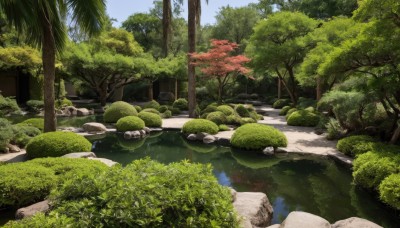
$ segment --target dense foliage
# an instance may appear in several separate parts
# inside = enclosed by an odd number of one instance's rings
[[[44,119],[40,118],[32,118],[25,120],[20,123],[18,123],[18,125],[25,126],[31,126],[37,128],[42,131],[44,130]]]
[[[145,126],[145,122],[141,118],[134,116],[127,116],[122,118],[121,118],[117,121],[116,125],[116,129],[119,131],[123,132],[128,131],[142,130]],[[156,115],[155,113],[154,115]]]
[[[201,132],[212,134],[217,134],[219,130],[218,125],[211,121],[203,119],[195,119],[187,122],[183,125],[182,132],[185,134],[190,134],[203,133]]]
[[[362,151],[360,151],[361,147],[365,147],[369,142],[373,142],[377,140],[369,136],[365,135],[356,135],[354,136],[350,136],[339,140],[337,144],[337,149],[343,153],[347,155],[355,156],[364,151]],[[369,152],[367,151],[365,151],[365,152]]]
[[[180,98],[176,100],[175,100],[173,104],[173,107],[176,108],[180,109],[181,110],[187,110],[188,108],[188,103],[186,99],[184,98]]]
[[[115,123],[121,118],[127,116],[137,116],[138,114],[136,110],[133,106],[128,103],[121,101],[117,101],[119,102],[115,102],[108,107],[105,112],[103,117],[105,122],[111,123]]]
[[[298,126],[315,127],[319,123],[320,117],[316,114],[306,110],[298,110],[289,115],[289,116],[287,119],[287,124],[293,126]]]

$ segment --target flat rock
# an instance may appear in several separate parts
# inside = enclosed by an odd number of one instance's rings
[[[44,213],[48,211],[49,209],[49,202],[46,200],[45,200],[23,208],[21,208],[16,211],[15,218],[17,219],[21,219],[33,216],[34,215],[37,213],[42,212]]]
[[[62,156],[62,157],[71,158],[87,158],[91,157],[96,158],[96,157],[95,153],[91,152],[77,152],[75,153],[70,153]]]
[[[203,138],[203,143],[208,144],[213,143],[218,139],[212,135],[208,135]]]
[[[95,122],[88,122],[90,123],[85,123],[82,127],[85,132],[106,132],[107,130],[107,129],[103,124]]]
[[[331,226],[329,222],[323,218],[309,213],[297,211],[295,211],[290,213],[282,223],[280,226],[282,228],[331,228]]]
[[[96,160],[101,162],[105,164],[110,167],[114,165],[118,164],[118,163],[109,159],[103,158],[95,158],[89,157],[88,159],[92,160]]]
[[[77,111],[77,116],[86,116],[90,115],[90,111],[86,108],[78,108]]]
[[[249,220],[252,226],[260,227],[264,227],[269,225],[272,219],[273,209],[266,195],[267,194],[256,192],[238,192],[236,195],[236,200],[233,204],[235,208],[239,215],[243,217],[244,220]]]
[[[192,141],[196,141],[197,139],[196,134],[189,134],[187,137],[188,140]]]
[[[272,147],[267,147],[263,150],[263,154],[268,155],[274,155],[274,148]]]
[[[277,153],[288,153],[289,152],[287,148],[281,147],[277,147],[279,148],[276,148],[274,152]]]
[[[382,227],[372,222],[365,219],[360,218],[356,217],[352,217],[344,220],[340,220],[333,224],[332,227],[333,228],[382,228]]]

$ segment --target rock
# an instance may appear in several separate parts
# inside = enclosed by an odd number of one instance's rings
[[[231,192],[232,200],[232,202],[235,202],[237,198],[237,194],[236,190],[230,187],[229,188]]]
[[[23,208],[21,208],[16,211],[15,218],[17,219],[21,219],[33,216],[35,214],[41,212],[45,213],[46,212],[49,210],[49,202],[46,200],[45,200]]]
[[[141,137],[145,137],[146,135],[146,131],[144,130],[139,130],[139,131],[141,135]]]
[[[130,131],[126,131],[128,132],[124,132],[124,139],[131,139],[132,137],[132,135]]]
[[[204,138],[205,137],[210,134],[202,132],[201,132],[196,134],[196,139],[200,141],[202,141]]]
[[[96,158],[96,155],[92,152],[78,152],[74,153],[70,153],[62,156],[62,157],[71,158],[87,158],[91,157]]]
[[[262,227],[268,226],[270,223],[272,218],[273,210],[272,206],[267,198],[266,194],[257,192],[238,192],[236,195],[236,200],[233,204],[238,214],[244,218],[244,220],[249,220],[253,226]]]
[[[8,153],[13,153],[20,152],[21,150],[18,146],[10,144],[7,145]]]
[[[280,226],[282,228],[330,228],[331,226],[329,222],[323,218],[320,217],[309,213],[297,211],[295,211],[290,213],[282,223]]]
[[[352,217],[347,219],[338,221],[333,224],[332,227],[333,228],[382,228],[382,227],[372,222],[365,219],[360,218],[356,217]]]
[[[274,152],[277,153],[288,153],[289,152],[287,148],[281,147],[277,147],[279,148],[276,148]]]
[[[95,158],[89,157],[88,159],[92,160],[96,160],[101,162],[105,164],[110,167],[116,164],[118,164],[118,163],[109,159],[103,158]]]
[[[85,123],[82,127],[85,132],[106,132],[107,130],[107,129],[103,124],[95,122],[88,122],[90,123]]]
[[[151,128],[145,127],[142,129],[147,133],[145,134],[150,134],[151,130],[149,129]]]
[[[272,225],[265,228],[280,228],[280,224],[276,224]]]
[[[150,132],[160,132],[164,130],[161,128],[149,128],[150,130]]]
[[[132,138],[140,138],[141,136],[140,132],[138,131],[131,131],[131,134]]]
[[[187,138],[188,140],[192,141],[196,141],[197,139],[196,134],[189,134]]]
[[[63,112],[68,112],[69,114],[69,116],[76,116],[77,114],[77,108],[76,108],[73,106],[68,106],[62,109],[63,110],[65,111]]]
[[[80,116],[86,116],[90,115],[90,111],[88,109],[84,108],[79,108],[75,111],[77,111],[77,114],[75,115]]]
[[[213,143],[218,139],[212,135],[208,135],[203,138],[203,143],[208,144]]]
[[[70,132],[79,133],[80,131],[80,129],[79,128],[71,127],[64,127],[66,128],[61,128],[63,132]]]
[[[274,155],[274,148],[272,147],[266,147],[263,151],[264,154],[267,155]]]

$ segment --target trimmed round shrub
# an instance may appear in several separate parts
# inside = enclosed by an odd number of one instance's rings
[[[229,131],[230,129],[227,125],[223,124],[222,124],[217,127],[219,127],[219,131]]]
[[[392,174],[383,180],[380,185],[379,188],[380,199],[392,207],[398,210],[400,210],[400,174]]]
[[[292,108],[288,110],[285,116],[286,119],[288,119],[291,114],[299,110],[296,108]]]
[[[37,128],[43,132],[44,128],[44,119],[42,118],[29,118],[31,119],[24,120],[24,121],[17,124],[17,125],[21,125],[30,126]]]
[[[167,105],[161,105],[158,111],[161,113],[163,113],[168,110],[169,110],[169,109]]]
[[[146,127],[161,127],[162,125],[162,118],[158,114],[147,112],[142,112],[137,116],[140,118],[144,121]]]
[[[285,135],[281,132],[275,128],[270,126],[254,123],[250,124],[246,124],[240,127],[236,130],[232,136],[231,141],[232,145],[235,147],[250,150],[261,150],[265,148],[271,146],[275,148],[280,147],[287,147],[287,139]]]
[[[304,109],[304,110],[314,113],[316,112],[315,108],[311,106]]]
[[[287,113],[292,107],[290,106],[285,106],[280,110],[279,115],[281,116],[285,116]]]
[[[138,114],[137,110],[133,106],[126,102],[121,101],[117,101],[110,105],[110,107],[105,110],[104,117],[104,122],[109,123],[115,123],[120,119],[123,117],[130,116],[137,116]]]
[[[161,114],[160,113],[157,109],[151,108],[146,108],[144,109],[140,112],[145,112],[157,114]]]
[[[226,122],[226,117],[224,113],[219,111],[217,111],[215,112],[209,113],[206,118],[206,119],[211,121],[218,125],[222,124]]]
[[[181,110],[188,110],[188,101],[184,98],[180,98],[176,100],[173,103],[173,107],[176,108],[180,109]]]
[[[218,106],[216,110],[221,112],[225,114],[227,116],[231,115],[235,113],[234,109],[231,106],[227,105],[220,105],[222,106]]]
[[[141,107],[137,105],[133,105],[133,106],[136,110],[138,114],[140,111],[142,111],[142,108]]]
[[[275,109],[280,109],[284,107],[284,106],[288,106],[290,104],[290,100],[288,99],[279,99],[275,101],[272,106]]]
[[[178,115],[182,112],[177,108],[172,108],[170,109],[173,115]]]
[[[241,117],[235,114],[233,114],[226,117],[226,122],[227,124],[236,125],[241,125]]]
[[[201,114],[214,112],[217,111],[217,106],[215,105],[208,105],[206,108],[201,111]]]
[[[236,106],[235,109],[236,112],[239,116],[244,117],[250,117],[250,113],[249,112],[244,105],[240,104]]]
[[[167,110],[161,114],[161,117],[164,118],[171,118],[172,116],[172,112],[169,110]]]
[[[263,118],[263,116],[258,114],[256,111],[251,111],[250,113],[249,111],[250,118],[251,118],[257,121],[258,120],[264,119]]]
[[[10,206],[16,208],[34,203],[42,200],[46,197],[57,182],[57,179],[52,170],[46,168],[38,165],[29,164],[27,162],[23,163],[12,163],[0,166],[0,208],[7,206]]]
[[[203,132],[214,135],[215,134],[217,134],[219,130],[218,126],[213,122],[208,120],[202,119],[194,119],[187,122],[183,125],[182,132],[186,134],[194,134]]]
[[[354,150],[354,148],[361,144],[367,144],[368,142],[372,142],[376,141],[375,139],[370,136],[366,135],[356,135],[354,136],[350,136],[339,140],[336,147],[341,152],[347,155],[353,156],[357,155]],[[360,147],[358,147],[357,150],[358,152],[362,152],[364,150]],[[367,149],[369,148],[364,148]],[[369,151],[364,151],[367,152]]]
[[[160,107],[160,105],[157,101],[153,100],[147,103],[143,106],[144,109],[148,108],[152,108],[158,110]]]
[[[241,118],[241,125],[252,123],[257,123],[257,121],[252,118],[248,118],[244,117],[246,118]]]
[[[71,132],[48,132],[37,136],[31,139],[26,148],[27,155],[32,158],[47,157],[56,157],[64,155],[69,153],[76,152],[84,152],[91,151],[92,144],[84,137],[75,133]]]
[[[318,115],[308,111],[304,110],[300,110],[291,114],[287,120],[287,124],[291,126],[296,126],[315,127],[319,122],[319,117]]]
[[[129,131],[141,130],[142,129],[145,127],[145,123],[141,118],[134,116],[127,116],[118,120],[116,124],[116,128],[117,130],[122,132]]]

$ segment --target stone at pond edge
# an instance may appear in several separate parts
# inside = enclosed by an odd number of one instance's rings
[[[282,223],[280,226],[282,228],[330,228],[331,226],[329,222],[323,218],[309,213],[297,211],[295,211],[290,213]]]
[[[203,143],[208,144],[213,143],[217,140],[216,137],[215,137],[211,135],[208,135],[203,138]]]
[[[280,228],[280,224],[276,224],[272,225],[265,228]]]
[[[274,155],[274,148],[272,147],[267,147],[263,150],[263,154],[268,155]]]
[[[132,135],[130,131],[126,131],[128,132],[124,132],[124,139],[131,139],[132,137]]]
[[[288,149],[287,148],[279,147],[277,148],[276,148],[274,152],[277,153],[288,153]]]
[[[82,127],[85,132],[106,132],[107,130],[107,129],[103,124],[95,122],[88,122],[90,123],[85,123]]]
[[[336,222],[332,225],[332,228],[373,228],[382,228],[382,227],[372,222],[365,219],[360,218],[356,217],[352,217],[344,220],[340,220]]]
[[[77,111],[77,116],[86,116],[90,115],[90,111],[88,109],[84,108],[78,108]]]
[[[96,155],[92,152],[77,152],[73,153],[70,153],[62,156],[62,157],[71,158],[87,158],[91,157],[96,158]]]
[[[18,209],[15,215],[16,220],[17,219],[21,219],[33,216],[35,214],[41,212],[45,213],[46,212],[49,210],[49,202],[46,200],[45,200],[23,208]]]
[[[196,139],[200,141],[201,141],[208,135],[210,134],[207,133],[201,132],[196,134]]]
[[[236,201],[233,203],[234,207],[240,216],[244,217],[243,218],[242,226],[247,227],[248,223],[249,220],[252,226],[260,227],[264,227],[269,225],[272,219],[273,209],[266,195],[266,194],[258,192],[238,192],[236,195]]]
[[[196,141],[197,139],[196,135],[194,134],[189,134],[187,138],[188,140],[192,141]]]
[[[110,167],[116,164],[118,164],[118,163],[113,161],[109,159],[101,158],[95,158],[89,157],[88,159],[92,160],[96,160],[101,162],[105,164]]]
[[[147,133],[145,134],[150,134],[151,130],[150,128],[146,127],[143,128],[143,130]]]

